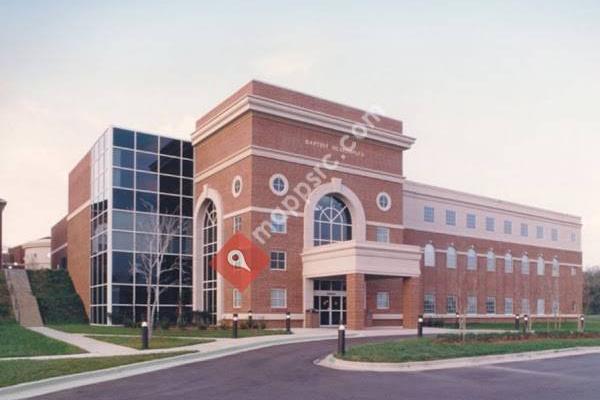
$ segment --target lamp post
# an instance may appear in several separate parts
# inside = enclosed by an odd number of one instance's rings
[[[234,314],[233,315],[233,323],[232,332],[232,336],[234,339],[238,338],[238,314],[236,313]]]
[[[4,199],[0,199],[0,269],[3,265],[3,249],[2,230],[3,224],[2,215],[5,207],[7,203]]]
[[[252,310],[248,310],[248,329],[252,329],[253,327],[253,317]]]

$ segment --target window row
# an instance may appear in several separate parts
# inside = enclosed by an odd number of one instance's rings
[[[271,308],[278,309],[287,309],[287,289],[277,289],[271,289],[270,294],[270,304]],[[233,308],[242,308],[242,293],[238,289],[234,288],[232,293],[233,297],[232,301],[233,305]]]
[[[436,250],[432,244],[427,244],[424,249],[424,267],[436,267]],[[449,246],[446,251],[446,267],[452,269],[456,269],[458,262],[458,254],[456,250],[453,246]],[[473,247],[467,251],[466,256],[467,263],[466,264],[467,270],[476,270],[478,263],[478,255]],[[497,260],[496,254],[490,249],[485,256],[486,262],[486,270],[492,272],[496,270]],[[514,261],[512,253],[508,252],[503,256],[504,264],[504,272],[508,273],[512,273],[514,269]],[[527,275],[530,273],[530,261],[528,255],[523,255],[520,260],[521,262],[521,273]],[[537,275],[543,276],[545,273],[545,267],[546,263],[543,257],[539,256],[536,261]],[[552,277],[559,277],[560,267],[558,259],[555,257],[552,262]],[[575,275],[577,270],[573,266],[570,274]]]
[[[183,218],[176,216],[151,214],[147,213],[139,213],[115,210],[112,214],[113,218],[112,224],[114,229],[132,231],[152,233],[157,233],[161,231],[164,233],[169,232],[175,235],[193,236],[193,220],[190,218]]]
[[[167,175],[159,175],[155,173],[142,172],[129,170],[118,168],[113,168],[113,186],[128,189],[136,189],[146,191],[166,193],[193,197],[193,180],[184,178]]]
[[[190,142],[148,134],[140,132],[134,132],[129,130],[118,128],[113,128],[113,145],[115,146],[143,151],[193,159],[193,148]]]
[[[154,213],[158,212],[162,214],[179,215],[180,211],[183,216],[191,217],[193,213],[193,199],[191,198],[146,192],[137,191],[122,189],[113,189],[113,208],[123,210],[147,212]]]
[[[436,211],[434,207],[428,206],[424,206],[423,216],[423,220],[428,223],[435,223],[436,219]],[[445,209],[445,224],[449,226],[457,226],[458,222],[456,210]],[[468,212],[465,217],[465,225],[467,229],[477,229],[478,225],[478,216]],[[491,232],[496,232],[497,228],[496,223],[496,218],[487,216],[482,223],[486,231]],[[513,235],[513,222],[509,220],[503,220],[502,230],[505,235]],[[544,226],[535,226],[535,235],[536,239],[546,239],[546,230]],[[529,237],[529,225],[525,223],[521,223],[519,228],[520,236],[525,237]],[[557,228],[550,228],[548,236],[552,241],[559,241],[559,232]],[[571,241],[576,243],[577,237],[577,233],[571,233]]]
[[[193,240],[189,237],[182,237],[174,235],[160,235],[144,233],[138,233],[119,231],[113,231],[112,244],[113,250],[131,251],[135,251],[147,253],[165,253],[178,255],[179,254],[192,254]]]
[[[457,296],[453,295],[448,295],[446,299],[445,309],[440,313],[452,314],[461,313],[465,313],[469,315],[477,315],[478,311],[477,296],[467,296],[466,310],[458,310]],[[436,299],[435,294],[425,294],[424,299],[424,314],[438,314]],[[497,310],[496,297],[492,296],[487,296],[485,300],[485,314],[491,315],[494,314],[499,314]],[[513,298],[507,297],[504,300],[503,315],[513,315],[516,311],[514,305]],[[529,299],[521,299],[520,314],[531,314]],[[536,315],[546,315],[545,306],[545,299],[539,298],[537,301]],[[553,301],[552,305],[551,314],[559,314],[559,301]]]
[[[193,162],[194,161],[148,153],[136,152],[124,149],[113,148],[113,166],[129,170],[133,170],[158,173],[192,178],[194,173],[193,168]]]

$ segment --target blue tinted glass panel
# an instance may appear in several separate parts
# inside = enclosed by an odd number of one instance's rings
[[[129,188],[133,188],[133,171],[115,168],[113,170],[113,186]]]
[[[183,257],[181,258],[182,280],[182,284],[187,285],[192,285],[192,272],[193,264],[192,257]]]
[[[158,218],[156,214],[150,214],[136,213],[136,230],[142,232],[156,232],[158,229]]]
[[[180,194],[180,177],[173,177],[164,175],[160,175],[160,192],[167,193],[176,194]]]
[[[190,238],[181,238],[182,249],[182,253],[185,254],[191,255],[192,253],[192,239]]]
[[[112,300],[113,304],[132,304],[133,300],[133,287],[126,285],[114,285],[112,288]]]
[[[160,281],[161,284],[174,285],[172,284],[178,285],[180,284],[179,280],[179,256],[167,255],[163,257],[162,270],[166,272],[161,274]],[[170,271],[166,270],[173,269]]]
[[[156,136],[138,132],[136,135],[136,147],[139,150],[157,153],[158,149],[158,137]]]
[[[157,236],[152,234],[136,233],[136,252],[153,252],[157,251],[158,243]]]
[[[190,198],[182,198],[182,215],[191,217],[193,213],[193,200]]]
[[[193,163],[192,161],[184,160],[182,162],[183,172],[182,170],[182,175],[186,177],[193,177]]]
[[[113,128],[113,145],[116,146],[129,148],[134,149],[134,132],[118,128]]]
[[[138,152],[140,153],[136,153],[136,169],[138,170],[154,172],[158,172],[158,155],[144,153]]]
[[[112,280],[116,283],[133,283],[133,273],[132,275],[133,267],[133,253],[117,252],[113,252]],[[116,301],[113,297],[113,302],[119,303],[121,302]]]
[[[152,212],[156,212],[157,208],[157,195],[154,193],[136,192],[136,211]]]
[[[191,196],[193,195],[193,181],[189,179],[182,179],[182,195]]]
[[[133,251],[133,233],[127,232],[113,231],[113,249],[118,250]]]
[[[189,142],[182,142],[182,157],[186,158],[193,159],[193,148],[191,143]]]
[[[160,137],[160,153],[163,154],[175,156],[179,157],[181,154],[181,143],[179,140]]]
[[[181,170],[180,169],[180,159],[168,157],[160,156],[160,172],[173,175],[180,175]]]
[[[187,235],[192,236],[193,228],[193,219],[183,218],[182,221],[181,231],[182,235]]]
[[[129,168],[133,169],[133,151],[115,148],[113,151],[113,165],[118,167]]]
[[[113,211],[113,228],[116,229],[129,230],[133,230],[133,214],[129,212],[117,211]]]
[[[117,209],[132,210],[133,208],[133,191],[129,190],[119,189],[113,189],[113,207]]]
[[[174,214],[179,215],[180,209],[180,197],[176,196],[160,195],[160,212],[164,214]]]
[[[136,187],[138,190],[157,191],[157,187],[158,175],[150,173],[136,172]]]

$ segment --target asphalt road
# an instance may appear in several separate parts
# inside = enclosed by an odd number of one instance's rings
[[[313,365],[313,361],[331,352],[335,347],[334,340],[274,347],[113,381],[87,386],[43,396],[37,399],[68,400],[78,399],[99,400],[141,399],[145,400],[164,399],[266,400],[275,399],[291,400],[338,399],[413,399],[423,400],[432,399],[451,400],[458,399],[491,400],[542,399],[547,400],[600,399],[600,355],[592,355],[537,361],[503,364],[493,366],[412,373],[374,373],[337,371]]]

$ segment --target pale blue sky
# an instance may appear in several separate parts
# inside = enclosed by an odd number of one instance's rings
[[[380,106],[388,115],[404,120],[406,133],[417,138],[417,144],[406,155],[405,173],[410,179],[575,214],[584,217],[584,264],[600,264],[600,174],[600,55],[600,1],[551,2],[541,1],[379,2],[309,2],[291,6],[276,2],[136,2],[14,1],[0,1],[0,196],[9,201],[5,214],[5,241],[11,245],[49,234],[49,227],[67,212],[67,173],[106,127],[112,123],[187,138],[197,117],[253,77],[359,107]]]

